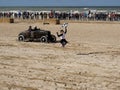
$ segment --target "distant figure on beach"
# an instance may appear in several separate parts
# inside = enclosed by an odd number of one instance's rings
[[[65,32],[64,30],[60,30],[60,35],[57,31],[57,36],[60,37],[61,41],[60,39],[60,43],[62,44],[62,47],[66,47],[64,46],[68,43],[65,37],[65,36],[67,32],[67,24],[64,24],[61,26],[65,28]]]

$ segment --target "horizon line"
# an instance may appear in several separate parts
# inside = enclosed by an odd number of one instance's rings
[[[93,5],[89,6],[28,6],[30,5],[23,6],[25,5],[21,6],[13,6],[15,5],[11,6],[12,5],[8,6],[0,6],[1,7],[120,7],[120,6],[108,6],[110,5],[106,6],[101,6],[103,5],[97,6],[91,6]]]

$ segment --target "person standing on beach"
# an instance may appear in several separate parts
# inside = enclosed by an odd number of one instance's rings
[[[60,30],[60,35],[57,31],[57,36],[60,37],[61,41],[60,39],[60,43],[62,44],[62,47],[66,47],[64,46],[68,43],[65,37],[65,36],[67,32],[67,24],[63,24],[62,28],[63,26],[65,28],[65,32],[64,30]]]

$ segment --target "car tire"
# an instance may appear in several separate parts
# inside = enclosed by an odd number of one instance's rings
[[[18,38],[19,41],[25,41],[25,39],[24,35],[19,35]]]
[[[52,42],[56,42],[56,36],[55,35],[51,35],[51,40]]]
[[[46,42],[44,43],[48,42],[48,40],[46,36],[42,36],[40,39],[40,42]]]

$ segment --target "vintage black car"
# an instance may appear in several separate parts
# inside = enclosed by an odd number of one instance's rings
[[[34,30],[27,30],[23,32],[21,32],[18,36],[18,40],[21,41],[34,41],[47,42],[56,42],[56,36],[51,34],[51,32],[46,30],[36,29]]]

